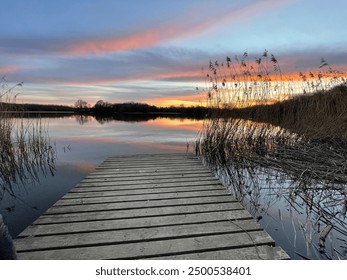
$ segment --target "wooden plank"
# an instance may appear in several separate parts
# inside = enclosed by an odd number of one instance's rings
[[[110,211],[88,212],[68,213],[64,213],[57,215],[42,215],[39,219],[34,222],[34,224],[47,224],[70,223],[89,221],[111,220],[120,219],[131,219],[145,217],[150,217],[155,218],[163,216],[167,216],[181,214],[203,213],[223,211],[227,211],[234,210],[228,205],[224,203],[216,205],[212,204],[202,205],[191,205],[175,207],[157,208],[136,209],[122,210],[123,211],[115,210]],[[247,211],[242,209],[242,210],[237,209],[233,211],[233,219],[243,219],[251,217]]]
[[[134,200],[128,199],[124,201],[114,201],[112,197],[92,197],[76,199],[68,200],[64,200],[58,201],[55,205],[51,207],[52,211],[48,210],[46,213],[54,212],[58,209],[62,209],[68,207],[71,212],[79,208],[81,209],[85,209],[88,207],[94,211],[102,210],[119,209],[127,209],[148,208],[168,206],[175,207],[173,206],[188,205],[208,204],[229,203],[236,203],[230,200],[228,195],[215,195],[213,196],[185,197],[176,198],[145,200]],[[107,205],[102,208],[102,206],[97,206],[100,204],[109,204],[109,206]]]
[[[217,186],[221,184],[213,180],[210,181],[205,181],[197,182],[191,181],[193,182],[179,183],[160,183],[162,184],[154,183],[146,184],[142,185],[148,188],[166,187],[193,186],[200,186],[213,185]],[[136,188],[140,188],[142,184],[138,183],[139,184],[129,184],[119,183],[119,185],[115,185],[115,184],[111,182],[97,183],[86,183],[82,182],[76,186],[76,188],[80,188],[99,187],[105,187],[126,186],[130,189],[132,185]]]
[[[137,168],[129,169],[123,169],[115,168],[96,170],[92,173],[92,175],[97,174],[103,175],[107,175],[111,174],[123,176],[130,176],[130,177],[138,175],[143,175],[150,176],[164,173],[165,172],[166,174],[170,173],[174,173],[176,174],[180,172],[188,171],[193,172],[200,172],[204,170],[206,171],[206,168],[202,167],[203,166],[197,167],[187,166],[179,168],[172,168],[168,169],[167,167],[162,166],[160,167]]]
[[[123,159],[123,161],[120,157],[119,159],[115,158],[108,159],[103,162],[102,162],[100,166],[104,165],[113,164],[118,164],[122,165],[123,164],[128,165],[132,164],[137,165],[157,163],[159,162],[162,163],[164,162],[170,164],[184,164],[188,162],[190,163],[194,163],[198,165],[202,164],[201,163],[201,160],[196,157],[169,157],[167,158],[163,157],[159,157],[151,158],[147,157],[145,158],[131,158]]]
[[[200,162],[196,161],[191,161],[187,162],[177,161],[168,163],[167,161],[152,161],[154,162],[138,163],[140,162],[132,163],[104,163],[98,166],[97,169],[114,168],[126,169],[131,168],[138,168],[151,167],[151,168],[155,167],[159,167],[165,165],[169,165],[173,167],[188,166],[200,166],[201,164]]]
[[[130,229],[104,231],[81,233],[72,233],[61,235],[35,237],[31,236],[19,239],[16,243],[16,248],[17,252],[49,249],[74,248],[79,247],[100,246],[136,242],[147,242],[156,240],[171,239],[202,236],[226,233],[234,233],[256,231],[260,231],[262,230],[257,223],[243,220],[234,222],[228,221],[215,222],[199,224],[183,224],[168,226],[146,228]]]
[[[210,206],[207,204],[228,204],[228,209],[243,209],[238,203],[231,203],[227,200],[220,199],[220,200],[215,197],[214,198],[210,198],[193,202],[190,202],[186,204],[181,203],[181,201],[171,200],[169,201],[165,200],[145,201],[137,203],[129,202],[124,202],[118,203],[108,202],[104,200],[92,201],[81,204],[69,204],[65,205],[61,204],[50,208],[45,214],[46,215],[60,214],[67,213],[77,213],[103,211],[119,210],[123,210],[140,209],[139,211],[146,208],[171,207],[194,206],[194,208],[198,209],[198,206],[202,207],[206,206],[206,210]],[[107,203],[107,207],[103,205]]]
[[[179,191],[180,190],[192,188],[212,188],[217,190],[220,189],[224,189],[225,191],[225,187],[224,187],[219,184],[214,184],[206,183],[208,184],[202,183],[198,183],[200,184],[191,184],[176,186],[169,185],[165,184],[157,185],[140,185],[142,184],[137,185],[115,186],[77,186],[67,193],[70,194],[89,193],[98,192],[123,190],[127,190],[131,192],[137,190],[143,190],[144,192],[151,189],[154,190],[161,190],[161,188],[164,192],[166,189],[171,189],[175,188]]]
[[[189,158],[190,157],[196,158],[198,157],[191,153],[163,153],[157,154],[154,153],[150,154],[139,154],[127,155],[123,155],[111,156],[106,159],[119,159],[126,158],[124,159],[141,158],[166,158],[181,157],[185,157]]]
[[[141,189],[133,188],[135,189],[130,188],[130,189],[125,188],[120,189],[114,188],[104,191],[96,192],[82,192],[77,193],[71,192],[65,195],[63,199],[79,199],[91,197],[117,197],[121,199],[122,196],[134,196],[138,195],[145,196],[144,199],[148,196],[158,194],[163,195],[167,194],[168,195],[181,195],[194,197],[199,196],[213,195],[214,192],[217,195],[230,195],[226,190],[219,187],[211,186],[194,186],[190,187],[186,187],[152,188]]]
[[[184,254],[164,256],[158,256],[146,258],[146,259],[167,260],[289,260],[288,255],[279,247],[275,247],[267,245],[259,245],[255,246],[239,248],[223,250],[211,251],[196,253]]]
[[[144,165],[136,164],[138,165],[133,165],[129,164],[129,165],[116,164],[112,164],[105,166],[106,165],[101,165],[97,167],[96,166],[96,170],[115,169],[125,169],[129,170],[134,169],[156,169],[167,168],[168,164],[164,162],[161,163]],[[170,167],[178,169],[183,169],[186,167],[198,167],[202,166],[197,163],[185,162],[184,163],[180,163],[170,164]]]
[[[211,174],[207,172],[202,172],[204,173],[193,174],[187,173],[189,174],[169,174],[165,176],[164,174],[164,176],[160,174],[149,174],[152,176],[142,176],[144,175],[136,176],[123,176],[121,177],[116,175],[112,175],[112,174],[107,175],[101,174],[103,175],[93,174],[95,175],[91,177],[87,177],[82,181],[87,182],[95,182],[112,181],[116,182],[129,181],[136,181],[138,182],[144,180],[161,180],[167,182],[181,180],[185,180],[190,181],[188,180],[196,179],[207,178],[211,180],[213,177],[211,179]]]
[[[178,158],[176,159],[172,159],[160,160],[156,159],[148,160],[137,160],[139,159],[134,160],[114,161],[104,161],[101,165],[100,163],[99,167],[110,166],[121,166],[119,167],[128,166],[154,166],[159,165],[164,163],[171,166],[176,165],[185,165],[187,164],[186,160],[182,160],[182,158]],[[201,165],[201,161],[196,158],[196,159],[191,158],[190,160],[189,158],[189,163],[197,166]]]
[[[142,168],[124,169],[116,168],[104,169],[93,171],[93,172],[89,174],[92,176],[96,174],[104,175],[114,174],[112,175],[128,176],[139,175],[137,174],[145,175],[168,174],[176,174],[178,173],[187,171],[192,172],[197,172],[206,171],[206,167],[202,166],[186,166],[178,168],[177,167],[168,169],[167,166],[162,166],[160,167],[150,167]]]
[[[179,161],[183,162],[188,161],[192,161],[201,160],[196,156],[191,154],[189,155],[185,155],[159,156],[144,156],[142,155],[138,157],[124,157],[124,158],[116,156],[107,158],[104,162],[132,162],[151,161]]]
[[[160,193],[155,193],[153,194],[149,193],[137,194],[131,195],[133,194],[125,195],[117,195],[113,196],[113,202],[137,201],[156,200],[166,199],[185,198],[201,197],[218,195],[216,196],[226,195],[230,195],[224,190],[203,190],[199,191],[194,191],[178,192],[172,193],[174,192],[164,193],[166,192]],[[71,194],[72,195],[68,194],[67,193],[66,197],[77,198]],[[84,196],[85,197],[94,197],[92,196]],[[84,197],[80,196],[81,200]]]
[[[146,217],[127,219],[105,220],[87,221],[70,223],[48,224],[34,224],[30,226],[20,234],[20,238],[28,236],[35,236],[56,235],[69,233],[88,232],[105,231],[117,229],[119,230],[128,229],[148,228],[169,225],[200,224],[208,222],[233,221],[240,224],[241,228],[245,226],[241,224],[244,220],[246,224],[252,224],[256,221],[249,215],[243,219],[235,220],[235,210],[227,210],[228,211],[198,213],[182,214],[181,213],[169,216],[159,216],[154,219],[151,217]]]
[[[141,158],[139,159],[152,158],[164,158],[166,159],[178,157],[182,158],[182,157],[186,158],[193,157],[191,158],[196,158],[198,157],[194,154],[189,152],[190,153],[184,152],[172,152],[170,153],[163,153],[157,154],[153,153],[143,154],[123,155],[116,155],[108,157],[107,160],[111,160],[116,159],[116,160],[125,158],[126,159]]]
[[[120,201],[111,201],[104,205],[104,210],[112,209],[116,209],[129,208],[129,204],[133,208],[142,208],[147,207],[166,206],[188,205],[205,204],[211,204],[228,202],[229,203],[233,203],[237,202],[235,199],[229,195],[211,195],[195,197],[181,198],[162,199],[144,200],[135,200],[128,199],[128,201],[124,200]],[[52,206],[51,209],[69,205],[79,205],[83,207],[83,208],[87,207],[94,211],[97,209],[93,209],[91,205],[86,206],[84,200],[72,201],[68,199],[62,199]],[[100,202],[94,201],[94,204],[103,203],[106,201],[100,200]],[[50,213],[49,209],[46,213]],[[109,209],[108,205],[112,206]],[[98,199],[103,199],[103,198],[95,198]],[[92,205],[93,201],[90,201]],[[109,198],[104,198],[105,200]]]
[[[167,154],[165,153],[163,154],[139,154],[135,155],[115,156],[111,156],[106,159],[106,161],[110,161],[117,160],[115,161],[124,160],[139,160],[158,159],[178,159],[176,158],[183,159],[191,158],[194,159],[198,158],[197,156],[191,153],[171,153]]]
[[[126,172],[119,173],[112,172],[112,168],[108,173],[107,171],[103,172],[93,172],[88,175],[84,178],[84,181],[94,180],[95,179],[108,178],[121,179],[119,180],[125,179],[129,179],[130,176],[133,179],[137,178],[141,179],[142,178],[151,177],[160,179],[164,179],[166,178],[170,179],[174,178],[185,177],[189,178],[194,176],[207,175],[211,177],[211,172],[203,168],[200,169],[189,169],[174,171],[176,170],[168,170],[160,172],[161,173],[155,172],[140,172],[142,173]]]
[[[175,255],[185,253],[194,253],[208,251],[213,251],[221,249],[228,249],[244,247],[249,247],[261,245],[275,245],[270,236],[263,231],[248,232],[221,234],[217,235],[193,237],[174,239],[124,244],[74,248],[47,250],[40,251],[18,252],[18,259],[52,259],[56,260],[63,259],[83,259],[87,260],[104,259],[137,259],[160,256]]]
[[[70,195],[54,204],[53,207],[67,205],[83,205],[87,204],[108,203],[122,203],[129,204],[129,202],[138,205],[145,205],[142,203],[153,203],[159,205],[163,203],[173,205],[182,204],[178,201],[183,199],[186,203],[184,204],[209,203],[210,198],[211,200],[217,203],[219,202],[230,201],[236,201],[231,199],[229,194],[223,190],[219,193],[215,192],[212,196],[210,192],[201,192],[197,193],[195,192],[192,194],[198,194],[195,196],[191,195],[191,191],[187,197],[182,193],[180,193],[184,195],[175,198],[169,197],[162,197],[158,199],[148,199],[141,196],[136,196],[132,195],[124,196],[120,197],[116,195],[110,196],[72,196]],[[150,193],[154,195],[158,193]],[[151,196],[155,198],[155,196]]]
[[[86,186],[96,185],[97,184],[102,186],[107,185],[121,186],[128,185],[139,185],[139,182],[141,185],[148,184],[160,184],[173,183],[177,185],[180,185],[180,183],[199,182],[208,182],[217,184],[221,184],[220,183],[217,179],[213,178],[210,177],[212,176],[198,176],[194,177],[186,178],[162,179],[156,179],[158,178],[151,179],[147,179],[139,178],[137,181],[136,179],[128,178],[128,180],[107,179],[95,180],[87,180],[83,181],[83,185]]]

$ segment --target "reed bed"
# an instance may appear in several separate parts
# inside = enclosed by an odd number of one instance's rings
[[[340,71],[335,71],[323,60],[317,73],[299,74],[300,82],[286,79],[275,56],[264,52],[263,56],[256,59],[254,63],[249,62],[247,53],[240,59],[236,59],[234,65],[228,57],[225,63],[210,63],[206,86],[207,97],[211,113],[211,117],[205,121],[203,128],[195,142],[196,154],[202,156],[207,165],[211,167],[238,198],[246,203],[248,207],[255,215],[259,215],[259,211],[272,204],[273,197],[282,197],[295,209],[301,213],[306,207],[306,214],[311,217],[314,226],[306,241],[311,244],[312,236],[320,232],[318,225],[323,226],[327,235],[332,229],[347,238],[346,210],[347,206],[347,121],[347,98],[346,75]],[[321,233],[317,247],[319,252],[324,253],[326,235]],[[328,258],[345,258],[342,254],[334,247]]]
[[[38,182],[40,173],[42,174],[53,173],[55,164],[56,155],[54,146],[49,139],[47,127],[42,122],[40,118],[35,121],[24,118],[23,112],[13,112],[11,104],[15,102],[16,94],[14,91],[15,87],[9,88],[5,82],[2,83],[2,91],[0,95],[0,201],[6,193],[16,198],[15,186],[27,183]]]
[[[240,117],[260,122],[266,122],[274,125],[283,127],[293,132],[298,133],[312,139],[315,138],[347,138],[347,115],[346,111],[347,105],[347,85],[341,85],[323,92],[317,92],[311,95],[302,95],[296,96],[289,100],[268,105],[258,105],[251,107],[240,109],[235,109],[231,114],[235,117]]]
[[[297,74],[289,73],[285,74],[282,70],[278,59],[272,54],[265,50],[262,55],[251,60],[247,51],[240,57],[237,56],[233,59],[226,57],[225,61],[210,61],[207,70],[201,69],[205,79],[205,85],[202,91],[206,93],[208,106],[213,109],[226,109],[243,108],[263,104],[272,104],[279,101],[289,100],[297,96],[308,95],[319,92],[324,92],[342,84],[346,84],[346,75],[343,71],[334,70],[323,58],[317,70],[306,73],[301,72]]]
[[[241,119],[229,119],[216,118],[206,121],[205,128],[196,142],[196,153],[202,156],[207,165],[213,170],[235,196],[246,205],[256,219],[280,197],[286,200],[297,213],[306,213],[314,226],[311,230],[310,236],[316,234],[326,226],[331,226],[336,231],[347,238],[346,210],[347,206],[347,193],[346,189],[347,179],[347,141],[339,138],[317,139],[310,139],[291,132],[286,129],[265,123],[257,123]],[[323,246],[319,246],[317,241],[313,246],[317,245],[317,251],[324,251]],[[304,224],[303,231],[310,231]],[[335,253],[337,259],[339,253]],[[308,244],[312,241],[310,237]]]

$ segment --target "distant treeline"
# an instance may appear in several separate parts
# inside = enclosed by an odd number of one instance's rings
[[[74,106],[54,105],[30,104],[0,103],[1,110],[9,111],[13,111],[50,112],[72,112],[76,114],[85,114],[99,116],[110,116],[124,114],[177,114],[198,117],[205,117],[208,113],[208,108],[201,106],[195,106],[187,107],[181,106],[177,107],[173,106],[167,107],[159,107],[142,103],[131,102],[125,103],[111,103],[102,101],[98,101],[94,106],[88,106],[87,102],[80,100]]]
[[[2,110],[11,111],[48,111],[52,112],[57,111],[66,111],[71,112],[75,111],[73,107],[61,105],[53,105],[33,104],[25,104],[5,103],[0,103],[0,107]]]
[[[199,117],[200,116],[206,116],[208,112],[208,108],[201,106],[195,106],[187,107],[181,106],[177,107],[173,106],[167,107],[158,107],[153,105],[149,105],[144,103],[138,103],[134,102],[126,103],[117,103],[113,104],[99,101],[92,108],[88,108],[88,110],[96,115],[102,115],[127,114],[133,113],[152,114],[178,114],[195,116]],[[86,109],[87,108],[82,108],[82,111]]]

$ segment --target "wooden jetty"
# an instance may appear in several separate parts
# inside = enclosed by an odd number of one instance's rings
[[[259,225],[244,208],[220,183],[194,154],[155,154],[153,155],[116,156],[108,159],[64,196],[30,226],[20,234],[15,241],[15,245],[19,259],[137,259],[288,259],[288,256]]]

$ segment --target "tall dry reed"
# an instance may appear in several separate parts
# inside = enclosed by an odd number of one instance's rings
[[[297,74],[284,74],[276,57],[265,50],[260,57],[251,60],[247,51],[240,57],[237,56],[233,59],[227,56],[224,62],[214,61],[210,61],[207,69],[202,71],[205,76],[205,88],[201,89],[206,93],[206,98],[208,106],[214,109],[224,109],[243,108],[263,104],[272,104],[276,102],[287,100],[302,95],[310,95],[317,92],[324,92],[347,82],[345,73],[334,69],[323,59],[317,70],[306,73],[301,72]]]
[[[6,193],[12,196],[16,197],[16,191],[15,187],[26,183],[39,180],[40,173],[44,174],[53,172],[56,155],[54,146],[51,142],[48,133],[47,127],[42,123],[41,119],[31,120],[24,117],[23,113],[19,112],[13,112],[13,105],[17,95],[14,91],[19,84],[14,87],[8,87],[7,82],[3,81],[1,88],[0,99],[0,200]]]
[[[211,110],[211,117],[205,121],[203,128],[196,140],[196,153],[202,156],[207,165],[212,168],[239,199],[245,201],[250,209],[257,213],[264,207],[265,197],[284,197],[293,208],[302,210],[303,205],[306,205],[307,215],[311,215],[315,225],[321,224],[338,232],[347,237],[347,227],[345,219],[347,206],[347,194],[346,190],[347,180],[347,98],[346,75],[333,69],[323,60],[317,73],[299,74],[300,82],[286,79],[275,56],[265,51],[262,56],[251,63],[246,52],[241,59],[236,58],[233,62],[228,57],[224,63],[210,63],[206,84],[207,99]],[[337,250],[334,257],[339,258],[341,254]],[[315,228],[315,235],[320,229]],[[274,202],[268,201],[269,206]]]

